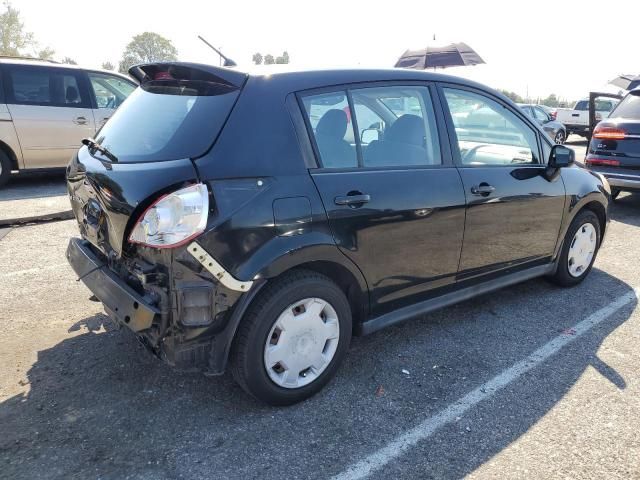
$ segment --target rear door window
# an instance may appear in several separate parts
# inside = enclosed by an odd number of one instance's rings
[[[100,108],[114,109],[119,107],[130,94],[135,90],[136,86],[130,82],[121,78],[111,75],[88,72],[88,76],[96,99],[97,107]]]
[[[322,166],[326,168],[352,168],[358,166],[358,162],[354,131],[346,91],[339,91],[302,97],[302,101],[308,121],[312,130]]]
[[[117,110],[99,132],[98,142],[104,146],[122,162],[138,162],[171,160],[185,158],[193,158],[203,155],[212,145],[222,128],[240,92],[238,88],[225,84],[201,80],[181,80],[167,79],[149,81],[137,88]]]
[[[56,68],[51,68],[20,66],[13,66],[7,69],[7,102],[12,104],[50,106],[80,108],[85,108],[89,106],[88,96],[81,85],[81,78],[79,72],[68,71]]]
[[[302,96],[302,102],[307,119],[312,131],[320,162],[323,168],[386,167],[429,166],[440,165],[442,161],[434,111],[428,87],[419,86],[385,86],[379,87],[355,88],[351,90]],[[352,105],[348,101],[347,94],[351,95]]]

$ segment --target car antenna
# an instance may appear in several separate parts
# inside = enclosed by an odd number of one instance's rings
[[[212,45],[200,35],[198,35],[198,38],[204,43],[218,54],[224,61],[223,66],[228,67],[232,67],[237,66],[237,63],[231,59],[227,57],[219,50]]]

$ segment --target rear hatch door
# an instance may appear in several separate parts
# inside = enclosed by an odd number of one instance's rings
[[[628,94],[613,111],[609,118],[599,123],[594,132],[591,144],[590,153],[597,157],[604,155],[614,157],[618,164],[619,168],[640,170],[640,89]]]
[[[72,208],[80,226],[81,234],[108,256],[121,257],[128,233],[145,209],[161,196],[198,180],[198,174],[192,160],[205,154],[214,144],[234,105],[246,80],[246,74],[223,68],[183,63],[160,63],[133,67],[130,72],[141,84],[118,109],[96,136],[95,145],[82,147],[67,168],[67,182]]]

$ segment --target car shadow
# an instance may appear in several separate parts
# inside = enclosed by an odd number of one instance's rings
[[[59,169],[51,171],[14,175],[11,176],[9,183],[0,188],[0,201],[40,198],[64,195],[66,194],[65,174],[63,169]]]
[[[640,226],[640,217],[638,214],[640,211],[640,193],[635,193],[621,192],[619,197],[615,201],[610,204],[610,214],[611,220],[634,226]]]
[[[566,144],[573,146],[582,146],[586,147],[588,144],[588,142],[586,138],[576,135],[569,135],[565,143]]]
[[[631,291],[630,285],[596,269],[585,283],[571,290],[558,289],[539,279],[502,290],[499,295],[486,295],[353,341],[350,353],[334,381],[318,395],[298,405],[280,409],[263,406],[244,394],[228,375],[209,379],[197,374],[176,372],[147,353],[126,329],[120,329],[103,313],[69,324],[70,337],[40,352],[26,375],[27,393],[14,395],[0,403],[0,464],[7,478],[212,478],[326,478],[334,475],[448,405],[528,355],[615,298]],[[420,454],[428,458],[422,478],[456,478],[472,472],[517,439],[556,405],[590,366],[619,389],[626,389],[626,379],[598,357],[598,349],[609,334],[626,321],[635,301],[574,341],[570,355],[547,360],[560,366],[544,379],[544,389],[532,378],[509,387],[508,407],[485,402],[478,407],[486,410],[474,424],[473,432],[460,436],[465,420],[444,427]],[[594,297],[594,303],[566,299]],[[410,476],[402,469],[394,477]]]

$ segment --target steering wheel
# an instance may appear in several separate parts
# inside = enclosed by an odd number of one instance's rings
[[[479,150],[487,146],[487,145],[483,144],[482,145],[478,145],[470,149],[466,152],[462,158],[462,164],[471,163],[472,158],[476,155],[476,154]]]

